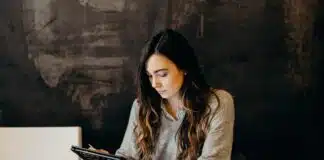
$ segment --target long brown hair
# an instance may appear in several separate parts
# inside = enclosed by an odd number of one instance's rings
[[[177,65],[177,67],[186,73],[183,84],[180,90],[181,96],[182,94],[185,113],[186,113],[182,123],[177,133],[178,139],[178,159],[196,159],[201,153],[202,146],[206,137],[207,129],[209,121],[208,117],[212,114],[210,106],[208,104],[210,95],[214,93],[206,82],[199,66],[198,61],[194,53],[194,49],[190,46],[186,38],[176,31],[169,29],[167,29],[155,35],[145,46],[141,57],[137,75],[137,96],[139,107],[139,119],[134,131],[136,135],[136,141],[138,148],[138,152],[140,159],[151,160],[155,150],[161,124],[160,118],[162,114],[161,104],[162,102],[162,98],[151,85],[148,77],[146,73],[146,64],[147,60],[152,54],[157,53],[164,55]]]

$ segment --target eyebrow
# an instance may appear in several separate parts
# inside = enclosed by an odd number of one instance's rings
[[[161,69],[155,70],[154,73],[156,73],[162,71],[167,71],[169,69],[163,68]],[[147,74],[151,74],[147,71],[146,72]]]

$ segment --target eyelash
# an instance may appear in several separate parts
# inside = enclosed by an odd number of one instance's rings
[[[158,76],[163,77],[165,77],[169,74],[167,73],[160,73],[162,74],[158,74]],[[150,75],[147,76],[150,78],[152,78],[152,76]]]
[[[163,73],[159,75],[162,77],[165,77],[169,74],[167,73]]]

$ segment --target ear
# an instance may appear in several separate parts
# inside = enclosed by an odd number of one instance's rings
[[[187,75],[187,71],[182,69],[180,71],[182,72],[185,77]]]

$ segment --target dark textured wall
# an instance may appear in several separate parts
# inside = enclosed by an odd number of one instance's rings
[[[135,89],[133,83],[139,52],[145,40],[161,28],[167,26],[176,28],[186,36],[195,48],[209,83],[215,87],[227,89],[235,98],[236,105],[235,152],[240,152],[249,159],[313,159],[318,156],[321,133],[319,126],[321,106],[319,91],[322,86],[323,35],[323,15],[321,2],[315,4],[313,9],[303,13],[314,18],[314,23],[300,22],[304,26],[310,25],[311,34],[301,42],[305,43],[303,55],[311,55],[301,60],[307,64],[312,64],[310,69],[299,63],[292,63],[300,58],[298,50],[294,50],[294,44],[287,40],[291,32],[296,33],[301,29],[294,31],[289,28],[294,22],[287,21],[286,5],[289,1],[273,0],[207,1],[196,3],[188,0],[174,1],[170,4],[167,0],[159,1],[131,0],[120,1],[116,0],[107,1],[97,6],[76,0],[52,0],[42,1],[12,0],[0,2],[0,52],[0,123],[6,126],[55,126],[78,125],[83,127],[84,144],[91,144],[113,151],[119,146],[128,118],[130,106],[134,97]],[[295,79],[290,75],[302,75],[303,81]],[[109,2],[115,4],[117,8],[107,8]]]

